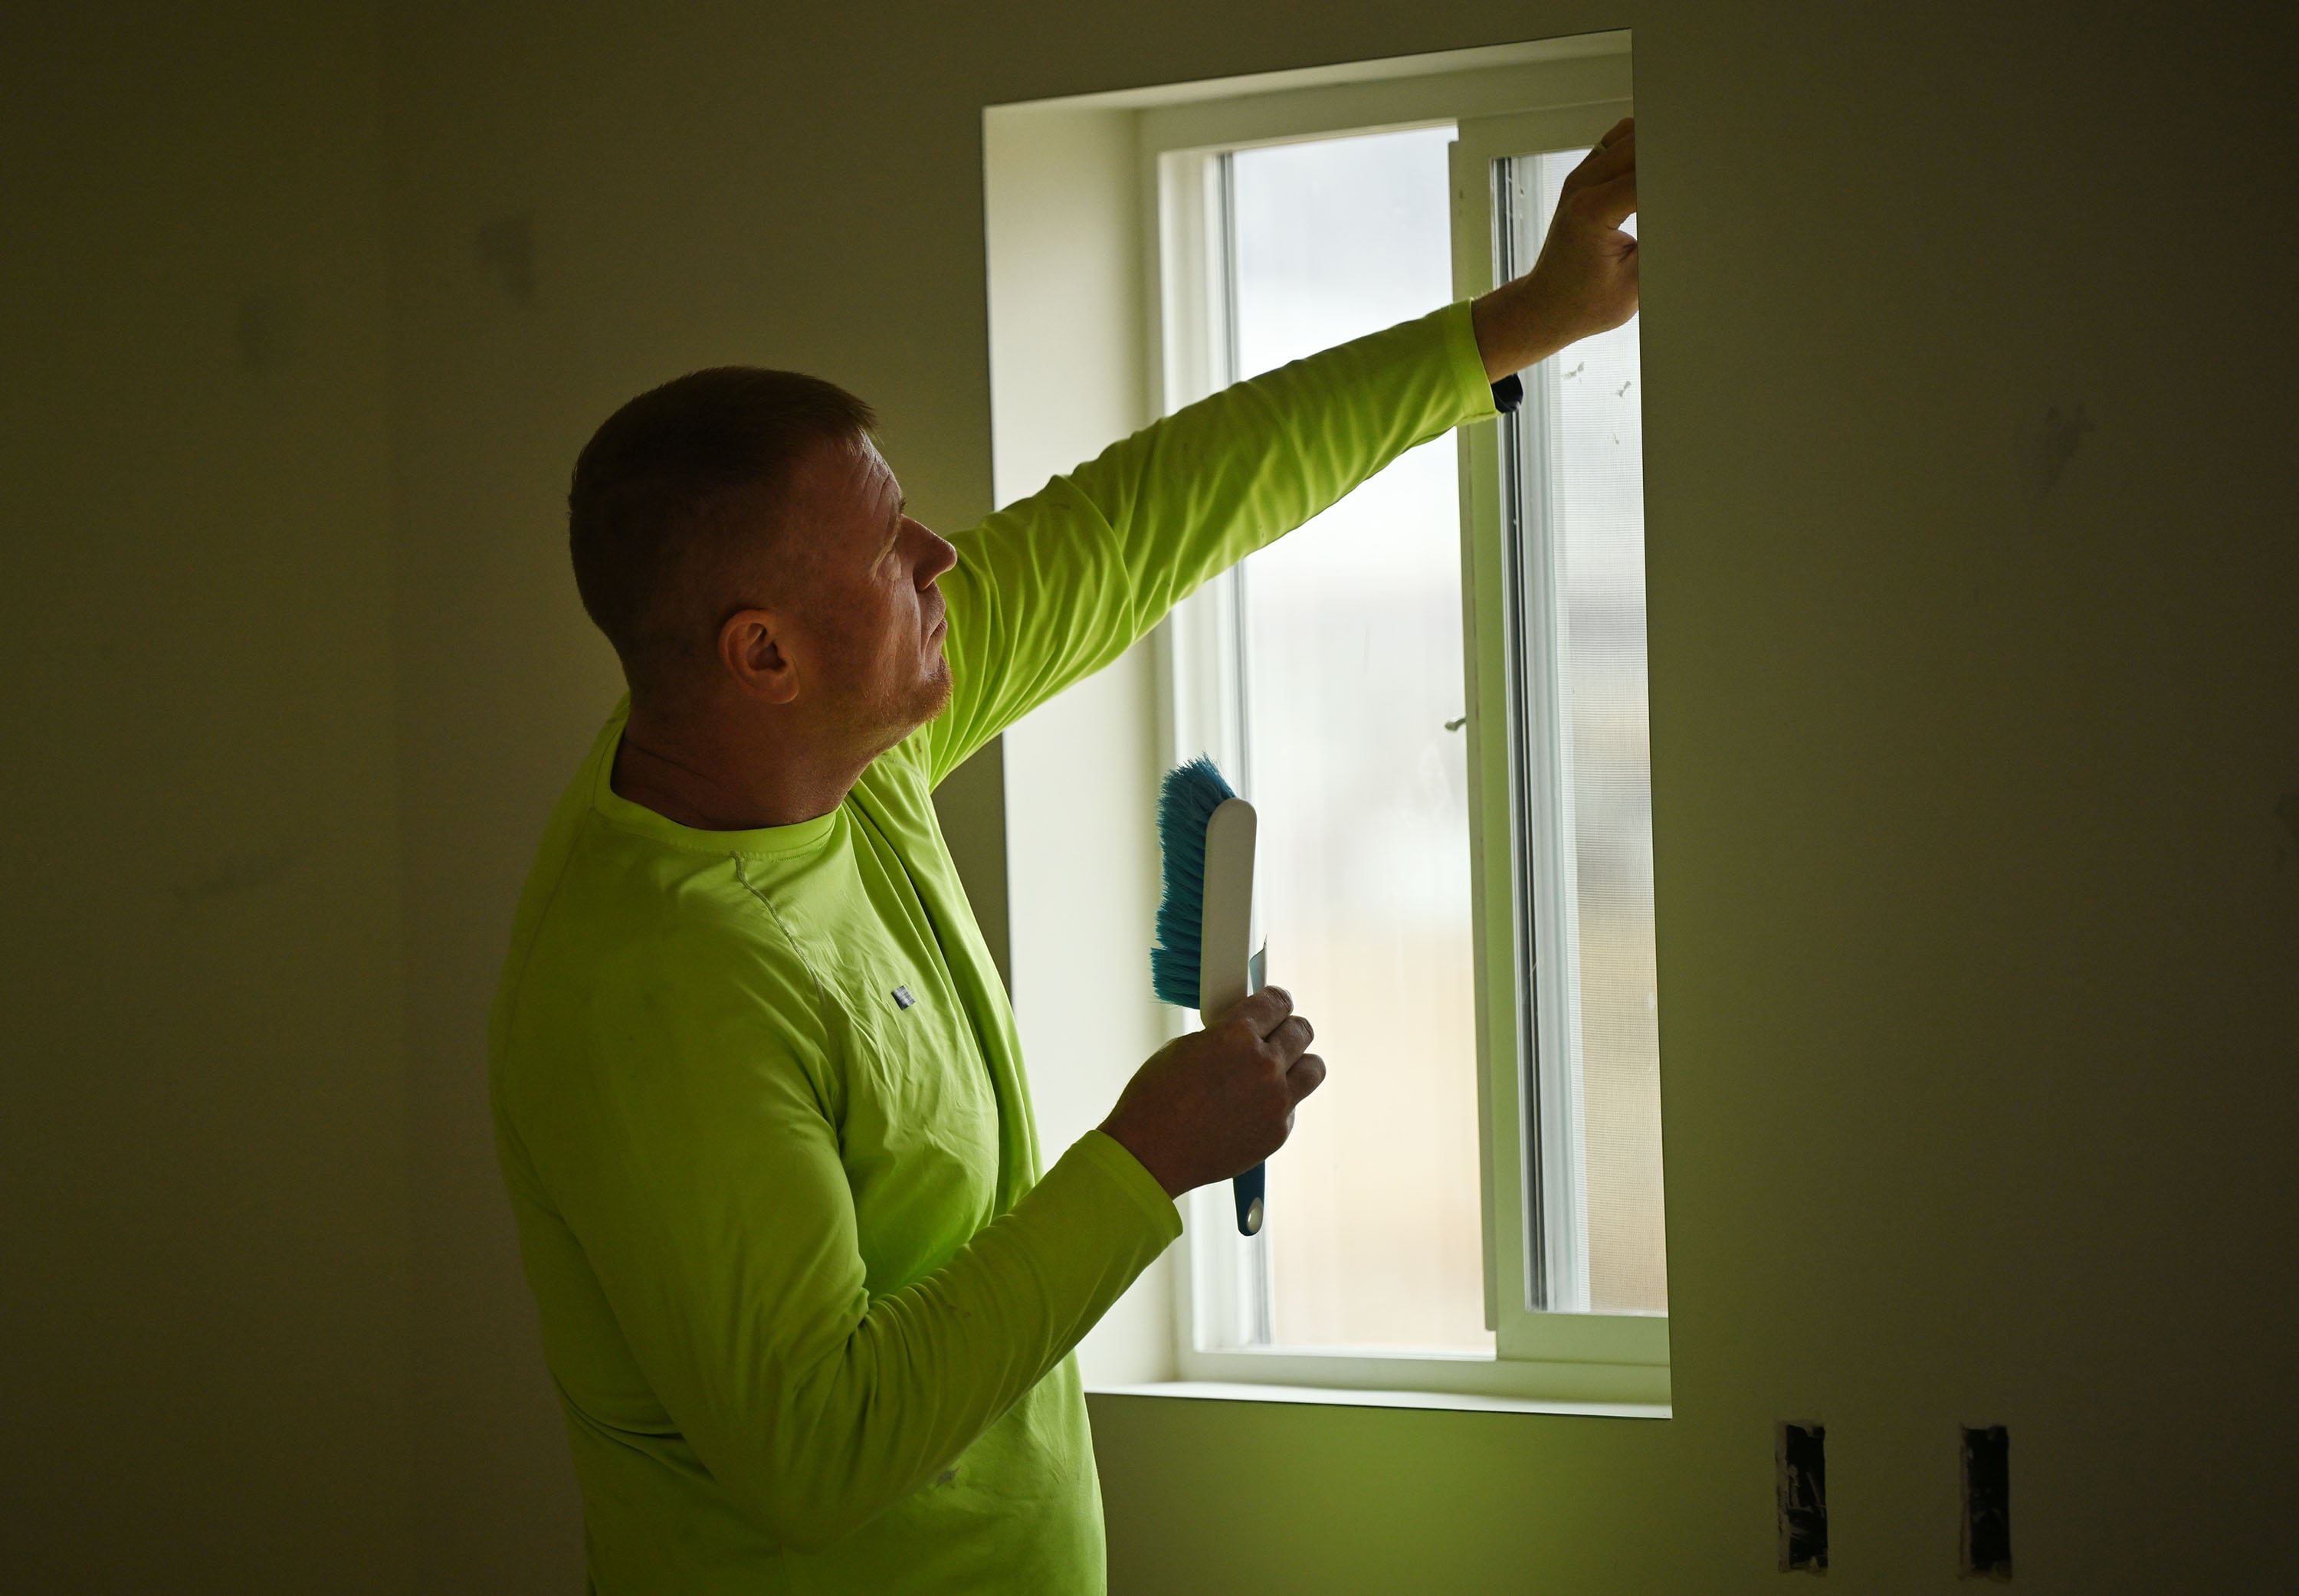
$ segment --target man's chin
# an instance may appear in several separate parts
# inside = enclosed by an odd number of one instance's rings
[[[953,693],[953,685],[947,662],[938,657],[934,663],[935,669],[922,685],[921,712],[917,724],[923,725],[940,716],[949,707]]]
[[[926,673],[903,695],[888,694],[872,703],[854,706],[863,717],[851,724],[859,730],[863,724],[875,727],[873,758],[896,747],[944,713],[952,699],[953,686],[947,663],[937,657]]]
[[[937,658],[934,673],[922,680],[914,697],[905,707],[901,735],[896,741],[903,740],[939,717],[948,709],[952,699],[953,686],[946,663]]]

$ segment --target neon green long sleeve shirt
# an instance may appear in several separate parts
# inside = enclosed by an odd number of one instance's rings
[[[1115,658],[1204,579],[1319,511],[1407,448],[1492,409],[1465,304],[1243,383],[1155,425],[954,539],[959,563],[943,576],[953,695],[948,711],[872,765],[836,810],[789,827],[719,833],[679,826],[610,790],[623,713],[612,716],[552,815],[521,900],[489,1035],[497,1143],[583,1493],[591,1588],[603,1595],[993,1592],[1069,1596],[1104,1589],[1103,1523],[1074,1345],[1181,1229],[1174,1204],[1125,1149],[1095,1131],[1042,1172],[1014,1019],[936,823],[930,790],[965,757],[1030,708]]]

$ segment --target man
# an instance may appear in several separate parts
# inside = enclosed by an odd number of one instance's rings
[[[1102,1518],[1073,1346],[1181,1228],[1174,1200],[1276,1151],[1325,1070],[1286,993],[1270,988],[1145,1063],[1106,1121],[1042,1174],[1014,1022],[934,818],[932,787],[1027,709],[1116,657],[1201,581],[1322,509],[1407,448],[1492,411],[1491,384],[1635,311],[1633,128],[1623,121],[1572,177],[1535,271],[1495,293],[1240,385],[1158,424],[950,542],[909,517],[861,401],[813,378],[736,368],[693,374],[631,401],[585,447],[570,492],[570,546],[582,599],[621,658],[631,690],[554,813],[522,900],[490,1034],[498,1145],[584,1493],[591,1587],[599,1592],[1091,1592],[1103,1588]]]

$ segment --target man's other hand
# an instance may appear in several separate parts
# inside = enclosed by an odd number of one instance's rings
[[[1307,1051],[1315,1034],[1282,988],[1272,987],[1249,996],[1205,1029],[1171,1042],[1141,1066],[1100,1129],[1127,1148],[1171,1196],[1241,1173],[1264,1161],[1288,1139],[1296,1105],[1321,1084],[1326,1073],[1324,1060]]]
[[[1619,327],[1637,313],[1639,294],[1638,243],[1621,226],[1637,209],[1634,120],[1624,118],[1564,181],[1557,209],[1532,271],[1476,300],[1473,307],[1473,322],[1489,380],[1498,381],[1583,338]]]

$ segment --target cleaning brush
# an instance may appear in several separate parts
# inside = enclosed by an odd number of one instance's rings
[[[1238,797],[1209,757],[1201,757],[1166,773],[1161,787],[1157,819],[1163,861],[1163,889],[1151,956],[1152,991],[1160,1001],[1197,1011],[1209,1025],[1264,983],[1266,947],[1257,947],[1253,885],[1257,816],[1251,804]],[[1257,1235],[1265,1217],[1266,1162],[1235,1178],[1232,1185],[1240,1234]]]

